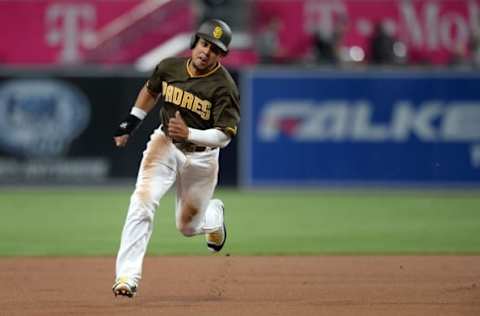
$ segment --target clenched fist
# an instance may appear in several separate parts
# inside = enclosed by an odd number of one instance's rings
[[[184,141],[188,139],[189,133],[188,127],[178,111],[175,113],[175,117],[171,118],[170,118],[168,126],[168,135],[175,140],[180,141]]]

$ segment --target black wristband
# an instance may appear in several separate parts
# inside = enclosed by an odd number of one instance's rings
[[[129,114],[119,125],[114,135],[115,136],[131,135],[140,124],[142,120],[135,116],[131,114]]]

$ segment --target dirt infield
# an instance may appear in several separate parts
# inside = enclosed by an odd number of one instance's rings
[[[480,315],[480,256],[427,256],[423,257],[403,256],[382,257],[378,256],[246,257],[222,256],[215,255],[206,257],[146,257],[144,269],[144,279],[135,298],[115,298],[111,291],[114,263],[114,258],[0,258],[0,315],[223,315],[295,315]]]

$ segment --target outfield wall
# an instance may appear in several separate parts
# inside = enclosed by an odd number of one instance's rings
[[[472,72],[444,71],[381,70],[359,71],[308,70],[295,68],[269,69],[244,70],[240,81],[242,116],[240,135],[221,153],[220,185],[264,186],[371,185],[480,186],[480,88],[480,74]],[[117,124],[128,111],[149,74],[125,71],[93,71],[86,69],[62,71],[0,71],[0,161],[0,184],[72,183],[91,184],[123,180],[133,181],[149,135],[159,122],[157,111],[148,117],[127,148],[119,149],[113,145],[112,136]],[[233,71],[234,78],[239,78],[239,72]]]
[[[480,186],[480,74],[449,71],[385,71],[351,72],[299,70],[257,70],[246,71],[242,80],[243,116],[240,172],[242,185],[248,187],[285,185],[289,186],[371,184],[444,186],[467,185]]]
[[[135,100],[137,93],[148,78],[148,74],[126,71],[72,70],[59,71],[0,71],[0,161],[0,184],[98,184],[122,181],[132,182],[136,175],[145,146],[150,134],[159,124],[158,108],[151,113],[136,132],[126,148],[115,148],[112,137],[117,125],[129,111]],[[228,148],[222,151],[221,158],[220,185],[235,185],[237,181],[236,139]]]

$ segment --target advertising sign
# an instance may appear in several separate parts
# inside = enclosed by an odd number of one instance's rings
[[[151,133],[160,125],[159,110],[158,106],[145,118],[125,148],[118,148],[114,145],[113,136],[118,124],[128,114],[136,99],[137,94],[147,79],[148,75],[132,72],[97,72],[83,75],[75,70],[62,70],[57,72],[39,71],[0,73],[0,155],[0,184],[94,184],[125,180],[132,182],[136,177],[142,156]],[[237,185],[237,143],[236,138],[222,151],[220,158],[219,185]],[[232,76],[236,79],[239,75],[232,71]]]
[[[12,65],[53,64],[82,64],[86,63],[113,64],[132,64],[137,58],[178,33],[192,30],[194,21],[192,7],[189,0],[165,1],[121,0],[109,1],[88,0],[76,1],[50,0],[38,0],[26,1],[6,0],[0,2],[0,25],[3,30],[0,45],[0,63]]]
[[[341,26],[342,30],[341,44],[347,47],[358,46],[368,53],[370,40],[377,24],[384,23],[394,37],[404,43],[408,48],[409,59],[413,62],[441,64],[448,63],[452,55],[468,49],[473,36],[480,32],[480,0],[407,0],[403,1],[393,0],[294,0],[290,1],[258,0],[255,6],[256,21],[260,24],[258,28],[274,19],[280,20],[279,37],[282,57],[292,59],[300,59],[312,52],[313,34],[320,33],[327,37],[334,32],[336,27]]]
[[[5,77],[0,76],[0,127],[2,131],[0,138],[0,184],[7,183],[96,183],[101,182],[112,176],[121,176],[127,174],[134,175],[135,164],[121,166],[122,153],[115,150],[111,136],[117,123],[127,111],[134,97],[135,88],[141,85],[142,81],[134,78],[82,77],[75,77],[48,75],[17,76],[13,74]],[[122,85],[131,88],[122,93],[112,93]],[[130,147],[140,146],[134,144]]]
[[[441,72],[380,72],[344,73],[273,71],[251,71],[244,77],[244,121],[242,142],[242,182],[246,185],[302,185],[328,183],[401,183],[442,184],[480,183],[480,75]]]

